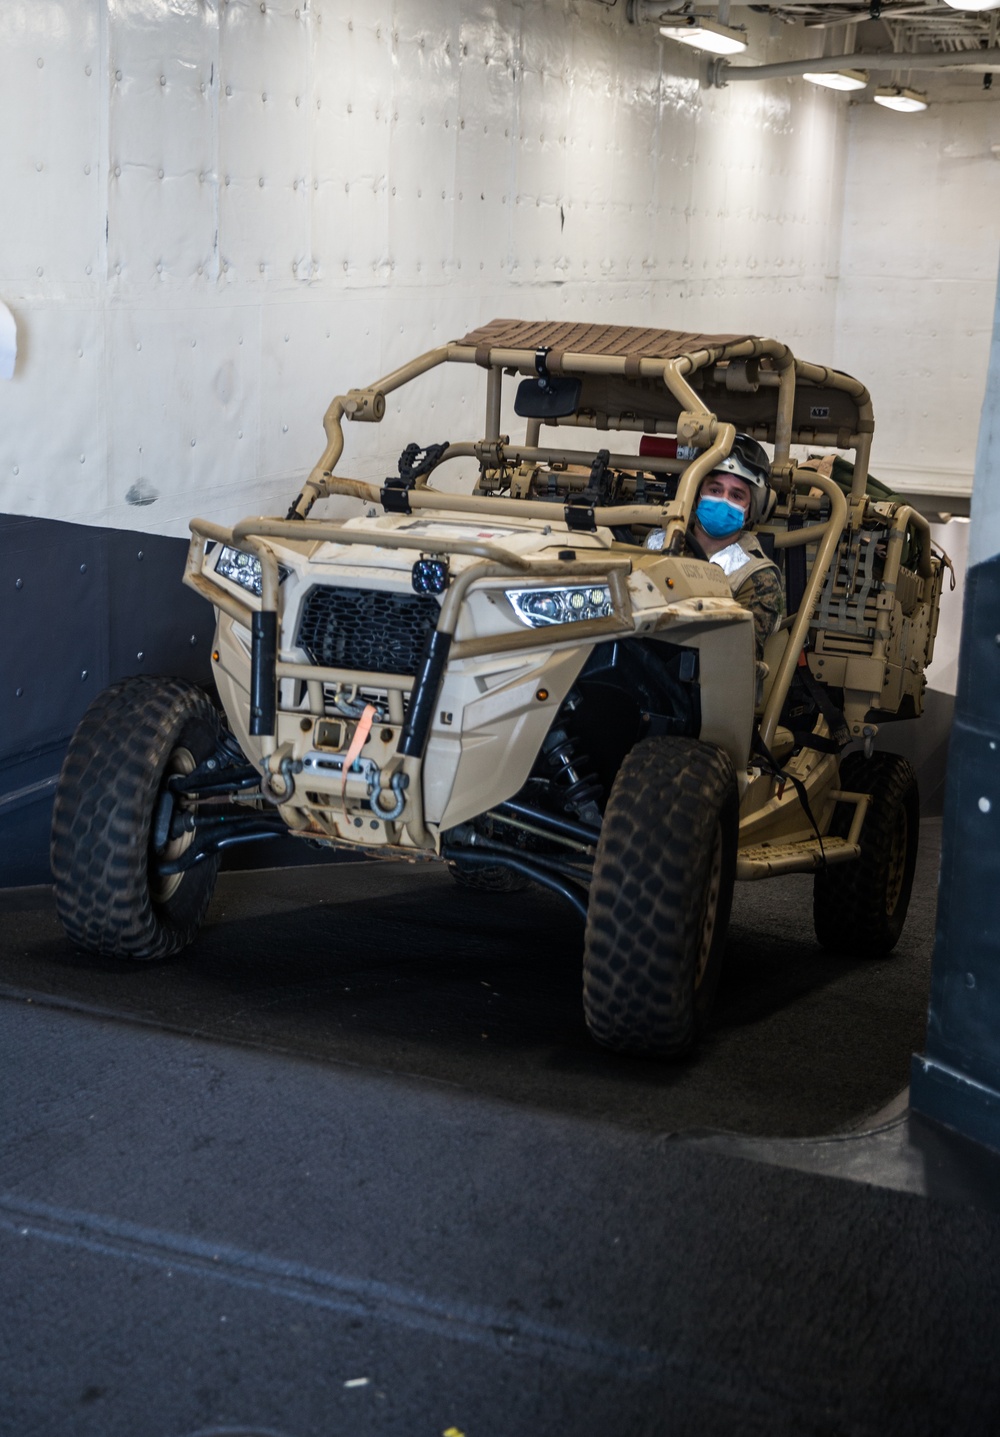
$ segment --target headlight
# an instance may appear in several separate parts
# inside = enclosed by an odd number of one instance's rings
[[[262,598],[262,573],[260,560],[254,555],[230,546],[223,546],[215,563],[215,570],[218,574],[257,596]],[[290,570],[283,565],[278,564],[278,583],[282,583],[287,577]]]
[[[506,596],[521,622],[533,628],[549,625],[606,618],[614,613],[609,586],[597,584],[566,587],[540,588],[505,590]]]
[[[233,547],[223,546],[215,565],[215,570],[218,574],[259,597],[262,597],[262,574],[260,560],[255,556]]]

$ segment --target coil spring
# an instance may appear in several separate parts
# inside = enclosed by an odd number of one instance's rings
[[[543,743],[543,752],[557,781],[565,786],[564,803],[565,808],[578,810],[588,803],[598,803],[602,795],[601,785],[590,767],[590,760],[577,738],[570,737],[564,730],[554,730]]]

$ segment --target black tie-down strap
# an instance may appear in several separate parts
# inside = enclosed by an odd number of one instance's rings
[[[751,748],[761,761],[761,766],[782,784],[790,783],[796,791],[803,810],[818,840],[822,867],[826,869],[827,863],[823,839],[809,802],[805,784],[802,780],[783,769],[765,744],[758,731],[755,727],[752,738]]]
[[[449,447],[450,441],[422,447],[412,442],[403,451],[398,461],[398,475],[387,478],[382,488],[380,497],[385,512],[411,513],[408,495],[418,478],[431,472],[438,464]]]
[[[824,718],[830,731],[830,737],[826,738],[812,734],[795,736],[801,745],[822,751],[839,753],[850,740],[851,735],[844,713],[835,702],[826,686],[813,675],[805,654],[797,667],[795,678],[799,684]]]
[[[583,493],[590,504],[595,505],[606,501],[609,496],[608,489],[608,483],[610,459],[610,452],[603,448],[597,454],[593,460],[587,485]]]
[[[799,610],[804,594],[807,580],[806,547],[803,543],[784,549],[786,597],[786,609],[789,614],[794,614]],[[797,531],[803,527],[803,514],[791,514],[788,520],[788,531]]]
[[[596,532],[595,506],[609,500],[609,476],[610,454],[609,450],[600,450],[594,459],[586,487],[581,493],[570,495],[564,507],[565,523],[570,530]]]

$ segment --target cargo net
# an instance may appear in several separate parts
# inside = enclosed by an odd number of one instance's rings
[[[829,652],[857,653],[872,651],[877,621],[877,599],[881,589],[881,577],[884,570],[886,545],[884,532],[863,530],[855,533],[838,550],[836,562],[830,569],[818,603],[814,622],[816,627],[824,636],[824,648]]]

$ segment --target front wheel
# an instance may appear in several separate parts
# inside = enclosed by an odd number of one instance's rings
[[[875,753],[869,758],[856,751],[842,760],[839,779],[842,790],[871,794],[871,804],[861,831],[859,858],[816,873],[814,884],[814,925],[817,938],[824,947],[877,958],[890,952],[900,937],[912,889],[919,837],[919,801],[916,775],[907,760],[891,753]],[[830,833],[846,838],[852,814],[847,805],[838,805]]]
[[[612,787],[596,855],[586,928],[584,960],[584,1008],[589,1031],[598,1043],[613,1049],[667,1057],[688,1049],[707,1020],[720,975],[735,876],[739,797],[732,763],[721,749],[695,740],[654,737],[639,742],[626,757]]]
[[[194,938],[211,900],[220,860],[216,853],[178,874],[158,875],[157,863],[177,859],[193,839],[190,832],[168,842],[157,854],[151,837],[158,804],[172,775],[189,773],[216,750],[221,734],[220,716],[203,690],[181,680],[134,677],[112,686],[94,699],[73,736],[61,771],[54,804],[51,855],[57,912],[69,938],[86,951],[135,959],[158,959],[177,953]]]

